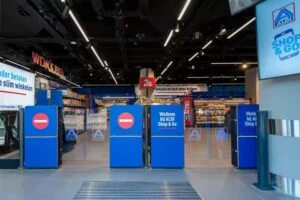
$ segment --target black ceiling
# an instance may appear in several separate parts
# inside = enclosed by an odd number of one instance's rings
[[[168,63],[172,60],[174,63],[161,79],[161,83],[216,82],[233,82],[233,79],[224,78],[210,79],[186,79],[191,76],[211,77],[216,76],[226,77],[231,76],[243,76],[245,71],[239,66],[212,66],[210,62],[256,62],[257,58],[256,47],[256,37],[255,22],[232,39],[229,40],[225,37],[255,16],[253,8],[231,17],[227,0],[193,0],[180,23],[181,30],[172,39],[167,47],[163,46],[170,30],[177,25],[177,17],[186,0],[66,0],[68,5],[75,14],[91,41],[103,59],[107,60],[119,83],[132,84],[138,83],[139,68],[152,68],[158,76]],[[1,17],[0,26],[0,52],[2,56],[17,61],[37,70],[40,69],[31,63],[31,52],[35,51],[50,59],[56,64],[64,68],[67,78],[80,84],[101,84],[114,83],[109,73],[102,68],[71,19],[63,13],[66,5],[59,0],[0,0]],[[204,50],[205,54],[196,58],[191,62],[187,61],[191,56],[202,48],[209,40],[214,40],[211,46]],[[227,30],[227,35],[217,38],[216,37],[224,26]],[[200,33],[198,38],[194,37],[196,32]],[[93,70],[89,69],[88,64],[93,65]],[[75,41],[77,45],[72,45],[70,41]],[[243,82],[242,78],[236,82]]]

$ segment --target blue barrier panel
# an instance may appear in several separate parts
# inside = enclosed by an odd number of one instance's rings
[[[24,168],[58,168],[58,111],[57,107],[53,106],[30,106],[25,108],[24,127],[24,138],[25,136],[24,145]]]
[[[238,105],[237,108],[237,139],[238,163],[238,168],[256,168],[257,166],[257,148],[256,150],[257,144],[257,113],[259,109],[259,105]]]
[[[113,168],[134,168],[143,167],[143,152],[142,143],[143,123],[142,106],[111,106],[110,109],[110,167]]]
[[[184,110],[183,106],[179,105],[171,105],[167,106],[151,106],[151,160],[152,168],[184,168]]]

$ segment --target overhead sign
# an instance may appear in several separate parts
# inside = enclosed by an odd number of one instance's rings
[[[15,110],[21,107],[29,106],[30,105],[34,105],[35,79],[35,74],[22,70],[16,68],[6,64],[0,62],[0,110]]]
[[[170,105],[166,106],[164,105],[160,105],[158,106],[151,106],[151,131],[152,135],[182,135],[184,132],[184,107],[180,105]]]
[[[49,60],[45,58],[34,52],[32,52],[32,57],[33,63],[38,65],[42,67],[47,70],[53,74],[54,74],[62,78],[65,78],[63,69],[54,64]]]
[[[156,78],[154,77],[150,77],[146,78],[142,77],[143,78],[140,78],[139,84],[141,89],[146,89],[150,88],[151,89],[155,89],[156,87]]]
[[[207,85],[201,84],[157,84],[154,92],[155,96],[183,96],[189,94],[193,92],[207,92],[208,90]],[[141,96],[141,92],[139,86],[136,86],[135,91],[137,96]]]
[[[120,114],[118,118],[118,125],[123,129],[130,129],[134,124],[134,119],[133,115],[127,112]]]
[[[34,127],[37,129],[42,130],[48,127],[49,123],[49,117],[44,113],[36,113],[38,114],[34,115],[33,119],[33,123],[32,121]]]
[[[258,41],[259,63],[260,78],[264,79],[277,77],[291,75],[300,73],[299,63],[300,59],[300,2],[291,0],[284,1],[280,0],[267,0],[257,6],[257,31]]]

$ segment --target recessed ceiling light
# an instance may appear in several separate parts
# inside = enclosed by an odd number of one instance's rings
[[[72,45],[76,45],[78,43],[75,41],[70,41],[71,46]]]
[[[243,69],[247,69],[248,68],[248,64],[243,63],[245,64],[242,65]]]

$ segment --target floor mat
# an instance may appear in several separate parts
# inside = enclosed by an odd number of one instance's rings
[[[93,200],[97,199],[106,200],[122,200],[141,199],[139,200],[148,199],[153,199],[162,200],[166,199],[171,200],[180,200],[184,199],[193,200],[201,200],[200,196],[197,193],[188,182],[83,182],[79,190],[73,199],[76,200]]]

